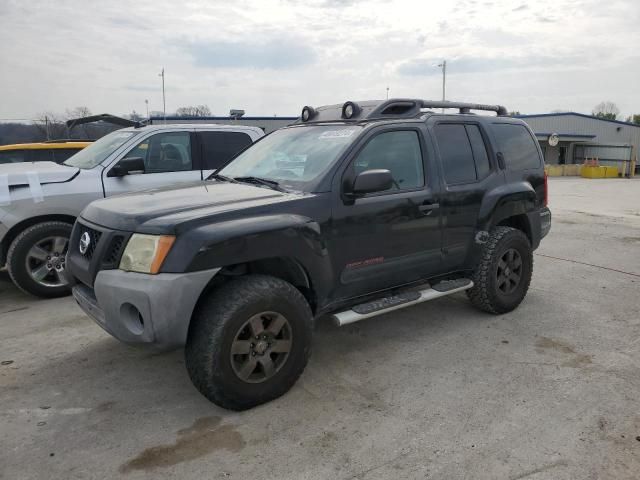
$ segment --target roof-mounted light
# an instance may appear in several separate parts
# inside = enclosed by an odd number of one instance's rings
[[[309,106],[306,106],[302,108],[301,119],[304,123],[308,121],[315,116],[316,112],[314,108]]]
[[[355,103],[350,101],[346,101],[348,102],[345,102],[342,108],[342,118],[349,119],[350,119],[356,116],[360,113],[360,107]]]

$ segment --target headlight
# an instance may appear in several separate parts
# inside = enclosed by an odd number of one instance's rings
[[[133,234],[129,240],[120,261],[119,267],[121,270],[145,273],[156,274],[160,269],[175,240],[175,236],[165,236],[138,234]]]

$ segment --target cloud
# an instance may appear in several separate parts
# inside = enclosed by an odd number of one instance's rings
[[[298,38],[282,37],[276,37],[271,39],[255,42],[241,40],[237,41],[216,40],[208,41],[199,40],[195,41],[174,41],[173,44],[178,46],[191,55],[196,66],[208,68],[242,68],[283,70],[295,68],[312,64],[316,58],[316,52],[302,40]],[[254,36],[261,37],[260,33]]]
[[[512,57],[507,56],[493,57],[458,57],[447,61],[447,74],[451,75],[490,72],[509,70],[537,69],[567,65],[574,67],[583,57],[579,55],[556,56],[544,56]],[[398,74],[406,76],[422,76],[441,75],[441,69],[436,67],[443,60],[435,58],[417,58],[401,63],[397,68]]]

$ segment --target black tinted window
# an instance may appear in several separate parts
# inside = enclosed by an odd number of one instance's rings
[[[239,152],[252,143],[251,138],[246,134],[238,132],[232,132],[212,131],[210,132],[199,132],[202,148],[203,169],[216,169],[221,167],[225,164]]]
[[[443,165],[446,182],[450,184],[471,182],[476,180],[476,172],[473,155],[464,125],[460,124],[440,124],[435,127],[435,132],[439,150]]]
[[[403,190],[416,188],[424,185],[424,177],[422,157],[418,135],[416,131],[393,131],[379,134],[367,143],[354,162],[355,174],[372,169],[386,169],[390,171],[395,181],[394,188]]]
[[[477,125],[467,125],[465,126],[469,140],[470,141],[476,166],[477,178],[480,179],[484,178],[490,171],[490,167],[489,160],[485,144],[479,128]]]
[[[0,164],[25,162],[25,157],[23,150],[9,150],[7,151],[0,151]]]
[[[57,163],[61,163],[79,151],[81,149],[52,149],[54,161]]]
[[[32,150],[29,150],[27,155],[28,161],[34,162],[45,161],[53,161],[53,156],[51,150],[45,149],[36,149]]]
[[[523,125],[507,124],[494,124],[493,128],[499,150],[504,156],[505,163],[508,168],[514,170],[523,170],[532,168],[536,168],[540,166],[540,160],[536,143],[527,129]]]

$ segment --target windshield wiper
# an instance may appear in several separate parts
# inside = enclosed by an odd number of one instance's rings
[[[209,176],[205,179],[208,180],[213,179],[226,182],[237,183],[234,179],[217,173],[214,173]]]
[[[233,177],[233,180],[240,182],[248,183],[265,186],[272,189],[277,191],[284,192],[285,190],[281,187],[277,181],[262,178],[253,176],[243,176],[239,177]]]

